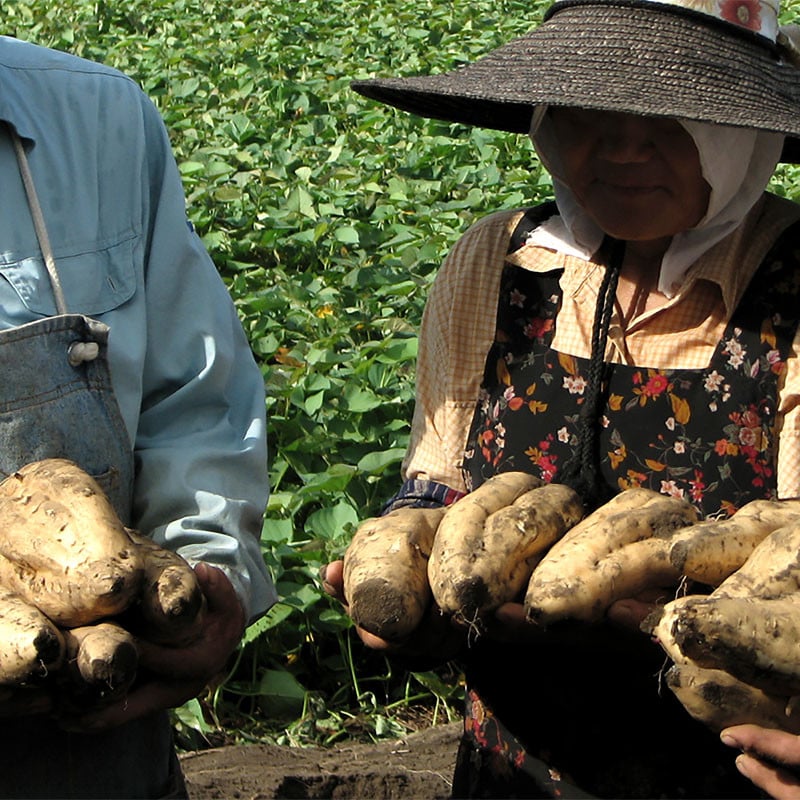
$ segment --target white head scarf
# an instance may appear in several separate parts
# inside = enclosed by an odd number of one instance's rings
[[[780,134],[684,120],[678,120],[692,137],[699,154],[703,177],[711,189],[707,211],[696,226],[675,235],[663,257],[657,289],[669,298],[678,290],[689,268],[700,256],[736,228],[764,191],[780,158],[784,137]],[[554,192],[559,215],[545,222],[529,235],[528,241],[570,255],[589,260],[601,245],[605,234],[581,207],[569,187],[559,179],[560,167],[558,146],[545,106],[539,106],[533,116],[530,135],[539,157],[553,178]]]

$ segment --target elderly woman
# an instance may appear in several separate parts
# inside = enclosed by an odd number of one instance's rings
[[[778,26],[778,0],[567,0],[555,3],[538,29],[454,73],[356,82],[357,92],[422,116],[528,134],[554,181],[554,203],[491,215],[469,229],[447,257],[431,290],[421,333],[417,402],[402,488],[387,507],[449,504],[500,471],[521,470],[578,488],[588,509],[637,485],[685,498],[706,518],[729,515],[754,498],[800,498],[800,365],[797,358],[800,279],[800,206],[764,191],[778,162],[800,159],[800,79],[789,38]],[[737,770],[729,745],[747,747],[753,732],[738,729],[724,739],[691,718],[669,691],[658,688],[664,653],[640,631],[646,596],[615,603],[602,624],[542,633],[525,623],[520,604],[501,606],[488,633],[463,652],[467,678],[466,726],[453,783],[455,797],[749,797],[757,791]],[[329,590],[341,597],[340,562],[325,574]],[[769,789],[792,791],[786,772]],[[796,740],[784,737],[767,754]],[[363,633],[371,647],[384,644]]]

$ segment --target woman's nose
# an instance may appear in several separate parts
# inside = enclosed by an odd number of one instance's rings
[[[648,118],[624,114],[613,114],[608,117],[599,133],[599,155],[607,160],[620,163],[642,162],[651,158],[654,145],[652,125]]]

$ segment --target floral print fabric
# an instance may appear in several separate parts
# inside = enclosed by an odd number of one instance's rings
[[[653,366],[606,365],[599,459],[605,481],[615,492],[640,485],[691,501],[704,517],[728,516],[750,500],[776,496],[776,409],[778,386],[797,326],[800,271],[799,225],[792,226],[779,238],[760,268],[704,370],[666,370]],[[484,379],[463,462],[467,483],[472,489],[499,471],[524,470],[556,482],[576,443],[578,417],[586,391],[588,361],[553,351],[551,347],[560,301],[558,273],[536,274],[507,263],[502,277],[495,341],[487,357]],[[568,689],[550,686],[544,696],[527,691],[516,661],[531,665],[530,655],[518,649],[512,654],[474,653],[468,666],[465,729],[456,769],[453,797],[580,797],[599,789],[553,769],[540,747],[533,754],[520,742],[535,734],[541,743],[564,734],[554,709],[543,711],[540,704],[551,695],[577,702]],[[737,785],[730,755],[713,750],[717,743],[700,742],[694,769],[686,767],[686,754],[680,756],[696,788],[708,779],[703,796],[748,796],[753,787]],[[669,742],[685,742],[687,720],[681,708],[670,724],[660,717],[661,708],[648,715],[648,737],[667,730],[663,744],[646,752],[669,754]],[[666,784],[682,775],[674,760],[654,771],[663,796],[681,796],[679,789],[672,795]],[[526,214],[512,238],[510,252],[516,249],[544,212],[534,209]],[[633,669],[616,687],[614,671],[603,687],[611,696],[628,691],[643,671]],[[621,783],[608,796],[653,796]],[[518,717],[512,722],[493,712],[496,703]],[[577,747],[578,765],[585,765],[587,750]],[[591,726],[592,720],[572,718],[572,725]],[[559,659],[557,652],[548,652],[547,659]],[[632,760],[643,764],[647,757],[639,755]]]
[[[694,11],[709,15],[715,18],[761,35],[775,43],[777,35],[778,25],[779,0],[655,0],[658,2],[682,7]]]
[[[776,496],[776,416],[778,385],[797,325],[800,253],[793,245],[799,228],[793,227],[777,242],[745,294],[706,370],[663,370],[655,366],[606,365],[605,408],[597,423],[601,430],[599,459],[605,479],[614,492],[641,486],[691,501],[705,517],[729,515],[751,499]],[[487,358],[483,385],[466,452],[465,465],[472,489],[498,471],[525,470],[555,482],[577,443],[577,422],[587,387],[588,360],[551,350],[560,300],[559,273],[540,275],[506,264],[501,285],[495,342]],[[535,225],[534,216],[527,214],[522,226]]]

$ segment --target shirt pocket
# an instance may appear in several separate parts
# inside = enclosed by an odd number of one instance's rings
[[[117,308],[133,296],[137,284],[134,253],[138,236],[132,235],[108,246],[83,249],[79,252],[54,254],[57,270],[68,312],[96,316]],[[54,316],[57,312],[54,294],[43,256],[37,255],[0,263],[0,273],[14,293],[28,311],[37,316]]]

